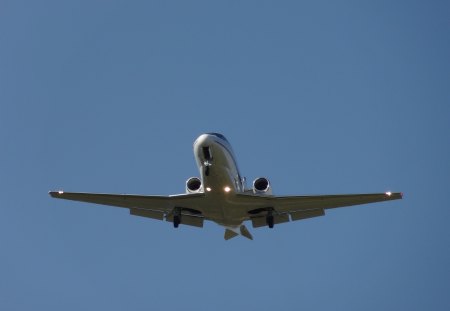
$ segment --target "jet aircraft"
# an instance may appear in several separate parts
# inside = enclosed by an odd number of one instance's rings
[[[193,226],[202,227],[205,220],[213,221],[225,228],[224,238],[227,240],[240,235],[250,239],[254,239],[243,222],[250,221],[254,228],[266,226],[272,228],[278,224],[320,216],[324,216],[326,209],[385,201],[401,199],[402,193],[387,192],[383,193],[363,194],[289,196],[277,196],[272,194],[271,184],[266,177],[259,177],[254,180],[251,187],[247,187],[245,178],[239,172],[234,153],[228,140],[221,133],[208,133],[198,136],[193,145],[195,159],[200,173],[200,177],[191,177],[186,182],[186,193],[166,196],[154,195],[109,194],[89,193],[80,193],[60,191],[48,192],[52,197],[62,199],[122,207],[129,209],[131,215],[141,216],[173,223],[173,227],[178,228],[180,224]]]

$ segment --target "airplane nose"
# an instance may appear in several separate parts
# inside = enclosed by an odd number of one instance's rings
[[[194,147],[198,146],[198,147],[206,145],[209,145],[211,142],[211,135],[206,134],[202,134],[196,139],[194,143]]]

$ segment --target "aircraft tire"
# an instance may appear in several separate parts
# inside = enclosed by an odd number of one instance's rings
[[[269,215],[268,217],[267,215],[266,222],[267,220],[267,224],[271,230],[274,226],[274,219],[273,215]]]
[[[181,223],[181,221],[180,216],[174,216],[173,221],[174,228],[178,228],[180,223]]]

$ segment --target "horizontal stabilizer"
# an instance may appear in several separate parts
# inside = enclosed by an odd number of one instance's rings
[[[227,240],[228,240],[235,237],[239,235],[235,232],[229,229],[227,229],[225,230],[224,239]]]
[[[247,238],[251,240],[253,240],[253,238],[249,231],[248,230],[245,225],[241,225],[240,230],[241,235],[242,235]]]

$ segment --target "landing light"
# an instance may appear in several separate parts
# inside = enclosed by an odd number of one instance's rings
[[[385,193],[387,196],[391,196],[392,194],[392,192],[387,192]]]
[[[224,188],[225,192],[230,192],[231,190],[231,188],[227,186],[227,187]]]
[[[207,187],[206,189],[209,193],[212,189],[210,187]]]
[[[57,192],[59,193],[57,194],[63,194],[65,192],[61,190]]]

